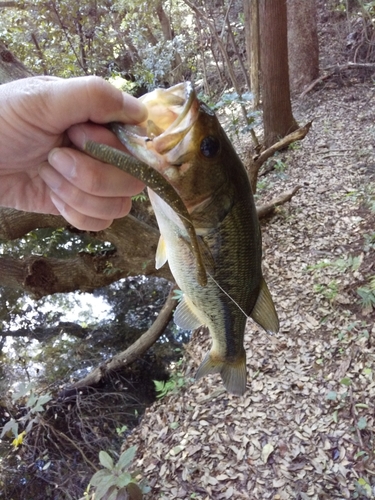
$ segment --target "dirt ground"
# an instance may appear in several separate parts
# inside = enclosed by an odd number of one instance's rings
[[[375,223],[375,86],[347,74],[343,82],[327,81],[317,90],[296,101],[293,112],[301,125],[313,119],[313,126],[304,141],[276,157],[276,170],[261,180],[260,203],[298,185],[302,187],[291,202],[278,209],[277,214],[263,223],[264,272],[276,305],[281,324],[280,333],[271,338],[249,320],[245,338],[248,372],[248,389],[243,397],[229,396],[224,390],[219,376],[209,376],[195,383],[192,377],[211,344],[205,331],[196,331],[185,353],[184,364],[177,369],[187,379],[184,387],[177,392],[168,395],[148,409],[142,422],[123,447],[138,445],[136,465],[153,489],[147,499],[270,499],[277,500],[356,499],[375,498],[374,434],[375,350],[372,339],[375,332],[372,293],[370,278],[374,275]]]

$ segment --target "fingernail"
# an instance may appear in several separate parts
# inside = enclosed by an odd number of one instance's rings
[[[75,159],[68,153],[64,150],[58,149],[60,148],[55,148],[49,153],[48,160],[51,165],[66,178],[70,179],[74,177],[76,172],[76,168]]]

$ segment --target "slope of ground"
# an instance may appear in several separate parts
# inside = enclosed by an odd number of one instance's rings
[[[313,127],[303,142],[277,158],[277,170],[266,178],[261,201],[299,184],[302,188],[291,203],[281,208],[273,218],[263,224],[264,271],[280,317],[281,327],[278,335],[271,338],[249,320],[245,338],[248,369],[248,388],[244,397],[234,397],[224,392],[219,375],[207,377],[197,383],[190,380],[211,344],[205,331],[196,332],[187,350],[182,370],[187,381],[183,389],[169,395],[148,410],[141,424],[124,446],[138,445],[136,466],[152,487],[149,499],[297,499],[301,500],[375,498],[374,429],[375,364],[374,359],[372,298],[368,278],[374,274],[374,216],[370,209],[375,199],[375,166],[374,147],[375,127],[374,86],[358,84],[341,88],[327,88],[305,97],[294,112],[301,124],[313,119]],[[366,291],[359,297],[357,288]]]

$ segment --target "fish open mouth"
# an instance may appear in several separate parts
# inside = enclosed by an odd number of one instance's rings
[[[173,165],[181,161],[181,156],[187,154],[187,144],[184,140],[198,118],[200,104],[198,100],[192,82],[184,82],[167,89],[157,89],[143,96],[139,99],[146,107],[148,111],[148,119],[138,125],[125,125],[117,122],[111,124],[111,129],[132,154],[139,159],[159,170],[161,165],[166,162]]]

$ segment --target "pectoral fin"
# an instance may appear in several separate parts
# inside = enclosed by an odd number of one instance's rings
[[[174,314],[174,321],[180,328],[188,330],[193,330],[199,327],[203,324],[202,320],[197,316],[195,307],[192,303],[188,298],[189,297],[184,296],[182,300],[178,305]]]
[[[262,280],[260,290],[256,303],[250,315],[253,320],[261,326],[269,333],[277,333],[279,329],[279,322],[278,318],[271,295],[269,291],[266,282],[262,277]]]
[[[159,239],[159,240],[155,257],[155,267],[156,269],[160,269],[167,261],[168,260],[167,256],[166,243],[163,237],[161,235]]]

